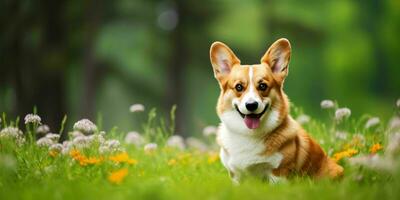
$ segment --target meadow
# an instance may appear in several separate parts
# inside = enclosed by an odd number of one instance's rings
[[[345,175],[339,180],[314,180],[308,177],[297,177],[274,184],[267,183],[253,178],[247,179],[239,185],[233,184],[218,157],[218,148],[215,143],[216,126],[205,127],[202,136],[183,138],[174,134],[174,107],[167,120],[157,116],[155,109],[145,110],[143,105],[137,104],[130,108],[135,115],[148,115],[148,119],[139,130],[126,133],[115,128],[106,131],[102,129],[102,120],[97,120],[95,124],[86,118],[76,122],[71,130],[65,130],[66,116],[59,127],[48,127],[34,111],[24,117],[23,123],[19,118],[10,120],[3,114],[1,119],[0,144],[0,199],[156,199],[364,199],[398,199],[400,195],[400,155],[400,100],[394,103],[393,117],[382,119],[366,114],[358,118],[353,117],[349,108],[339,107],[337,102],[326,100],[321,103],[321,112],[325,112],[330,120],[324,121],[312,119],[297,108],[292,109],[292,114],[321,145],[328,154],[345,168]],[[68,137],[59,139],[62,132],[68,133]]]

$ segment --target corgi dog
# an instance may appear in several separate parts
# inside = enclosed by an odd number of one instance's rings
[[[283,84],[288,72],[288,66],[291,54],[291,45],[287,39],[282,38],[273,43],[263,56],[260,64],[248,65],[242,65],[238,58],[228,46],[220,42],[214,42],[210,49],[210,58],[215,77],[219,84],[221,91],[219,96],[216,110],[221,122],[218,128],[217,141],[220,147],[220,156],[222,163],[229,173],[234,182],[239,182],[249,175],[273,182],[292,175],[306,175],[317,178],[324,177],[334,178],[342,176],[343,168],[328,157],[324,151],[289,114],[289,99],[283,91]]]

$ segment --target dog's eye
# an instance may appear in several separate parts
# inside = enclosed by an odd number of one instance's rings
[[[243,89],[243,85],[241,84],[236,84],[235,89],[239,92],[241,92]]]
[[[260,83],[259,86],[259,90],[264,91],[267,89],[267,85],[264,83]]]

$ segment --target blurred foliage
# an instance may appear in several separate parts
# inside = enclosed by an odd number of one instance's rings
[[[400,95],[400,69],[397,65],[397,57],[400,53],[400,2],[396,0],[374,0],[365,2],[352,0],[325,1],[307,0],[302,1],[288,0],[209,1],[177,0],[68,1],[55,2],[42,0],[38,3],[27,0],[14,1],[4,0],[0,5],[0,17],[2,30],[0,34],[0,49],[3,62],[0,71],[0,111],[21,115],[30,112],[34,105],[38,106],[39,113],[53,119],[53,124],[58,124],[65,113],[69,115],[69,120],[74,121],[82,117],[95,118],[100,112],[103,117],[105,129],[117,125],[124,130],[138,129],[144,118],[128,112],[130,104],[143,103],[147,108],[156,107],[167,115],[172,105],[177,104],[178,130],[181,134],[188,135],[196,134],[205,125],[218,123],[215,106],[219,91],[217,83],[214,79],[208,57],[209,47],[214,40],[222,41],[229,45],[244,63],[257,63],[270,44],[278,38],[285,37],[291,41],[293,51],[290,67],[290,74],[286,81],[285,89],[292,102],[314,117],[320,117],[319,102],[324,99],[334,99],[351,108],[355,115],[366,113],[381,116],[388,116],[392,113],[393,103]]]

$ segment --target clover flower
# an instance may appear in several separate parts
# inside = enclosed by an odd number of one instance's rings
[[[302,114],[303,115],[299,115],[296,119],[297,122],[302,125],[306,124],[310,121],[310,117],[308,115]]]
[[[339,122],[346,118],[350,117],[351,113],[351,110],[348,108],[340,108],[336,110],[335,115],[335,119]]]
[[[35,124],[39,124],[41,123],[41,119],[40,116],[39,116],[35,114],[27,114],[24,119],[25,120],[25,124],[33,123]]]
[[[49,126],[47,125],[41,125],[36,129],[36,133],[40,135],[44,135],[48,133],[50,130]]]
[[[125,137],[125,143],[130,144],[134,144],[135,146],[139,146],[143,144],[144,141],[142,137],[138,132],[132,131],[133,132],[128,132],[128,133]]]
[[[168,139],[166,143],[167,146],[177,148],[183,150],[185,147],[184,140],[181,136],[177,135],[174,135],[169,138]]]
[[[74,124],[73,128],[75,131],[79,131],[86,135],[92,134],[97,131],[97,127],[94,123],[87,119],[84,119],[80,120]]]
[[[45,137],[50,139],[54,142],[58,142],[60,138],[60,135],[58,134],[53,133],[49,133],[45,135]]]
[[[91,143],[96,142],[100,144],[104,143],[106,141],[104,137],[103,138],[103,134],[92,134],[94,135],[86,136]]]
[[[73,132],[69,132],[68,135],[71,136],[69,137],[73,139],[79,136],[84,136],[84,134],[79,131],[71,131]]]
[[[6,127],[0,131],[0,139],[4,138],[6,139],[10,139],[14,140],[17,144],[18,145],[22,145],[25,141],[25,139],[23,135],[23,132],[19,129],[15,127]]]
[[[207,137],[212,135],[216,135],[217,133],[217,129],[219,129],[215,126],[206,126],[203,130],[203,135]]]
[[[111,172],[111,173],[108,177],[109,182],[113,183],[114,184],[120,184],[125,178],[128,174],[128,169],[126,168],[121,169],[116,171]]]
[[[145,109],[144,105],[140,104],[134,104],[132,105],[131,105],[129,109],[130,111],[130,112],[134,113],[135,112],[143,112]]]
[[[370,129],[369,128],[377,126],[380,122],[380,119],[378,117],[374,117],[372,118],[371,118],[366,122],[365,127],[366,129]]]
[[[144,151],[147,153],[151,153],[157,150],[158,146],[156,143],[149,143],[144,146]]]
[[[123,151],[123,148],[120,147],[120,142],[117,140],[113,139],[111,140],[107,140],[103,143],[101,144],[99,148],[99,152],[102,154],[107,153],[119,151]]]
[[[55,142],[49,138],[45,137],[43,137],[36,141],[36,144],[41,147],[49,147],[54,144],[55,144]]]
[[[335,103],[331,100],[325,100],[321,101],[320,105],[322,109],[330,109],[335,107]]]
[[[79,149],[88,148],[91,144],[91,139],[90,141],[89,137],[85,136],[79,136],[75,138],[74,138],[72,142],[74,147],[77,147]]]
[[[7,127],[3,129],[0,132],[0,138],[14,138],[16,139],[23,136],[23,132],[17,128],[15,127]]]
[[[74,147],[72,142],[70,141],[64,141],[62,144],[62,148],[63,146],[61,153],[64,155],[66,155],[70,153],[70,152],[73,148]]]

